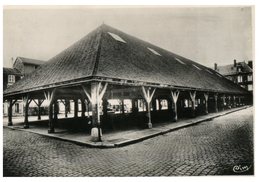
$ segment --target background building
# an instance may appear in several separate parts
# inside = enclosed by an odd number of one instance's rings
[[[21,57],[17,57],[13,64],[13,68],[3,68],[3,90],[5,90],[10,86],[14,84],[14,83],[30,73],[40,66],[40,65],[44,63],[44,61],[33,59]],[[23,114],[23,105],[22,100],[17,100],[19,101],[16,101],[15,105],[12,110],[13,110],[13,115],[19,115]],[[8,104],[5,102],[4,101],[3,108],[3,112],[4,116],[6,116],[8,111]]]
[[[251,59],[247,64],[244,60],[244,62],[237,62],[235,59],[233,63],[233,64],[226,65],[222,66],[218,66],[215,62],[214,70],[218,72],[230,80],[251,92],[253,92],[253,65]]]
[[[17,70],[24,76],[28,75],[30,73],[36,69],[42,64],[45,62],[46,61],[44,61],[33,59],[21,57],[17,57],[13,65],[13,68]]]

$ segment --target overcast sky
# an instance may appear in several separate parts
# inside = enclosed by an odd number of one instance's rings
[[[215,61],[220,65],[232,63],[234,58],[240,61],[253,59],[252,50],[252,9],[248,7],[197,8],[155,7],[96,7],[77,6],[71,7],[32,7],[28,8],[22,7],[9,7],[4,8],[4,67],[12,67],[11,57],[15,58],[19,56],[43,60],[47,60],[54,56],[78,40],[103,23],[107,24],[124,32],[154,44],[158,46],[207,66],[213,66]]]

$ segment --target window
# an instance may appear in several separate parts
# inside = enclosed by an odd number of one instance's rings
[[[252,91],[253,90],[253,86],[254,85],[250,84],[248,86],[248,91]]]
[[[242,76],[240,75],[238,75],[237,80],[238,84],[239,83],[243,82]]]
[[[8,82],[10,83],[14,83],[15,81],[15,75],[8,75]]]
[[[158,52],[151,48],[147,47],[147,49],[151,51],[152,53],[156,55],[160,56],[162,55],[158,53]]]
[[[202,69],[197,66],[193,64],[192,65],[199,70],[200,70]]]
[[[185,63],[179,59],[175,57],[175,60],[184,65],[186,65],[186,63]]]
[[[252,81],[253,79],[252,75],[248,75],[248,81]]]
[[[108,33],[109,35],[116,40],[121,42],[126,43],[126,41],[124,40],[119,36],[113,33],[109,32]]]

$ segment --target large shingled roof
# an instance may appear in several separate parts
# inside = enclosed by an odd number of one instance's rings
[[[3,95],[12,95],[18,93],[25,93],[30,91],[34,91],[58,84],[62,85],[69,82],[75,82],[79,80],[98,78],[105,78],[118,79],[172,86],[182,88],[196,89],[208,91],[227,93],[235,93],[242,94],[248,92],[225,78],[220,74],[209,68],[190,60],[129,35],[107,25],[104,24],[99,27],[68,48],[49,60],[29,75],[14,84],[5,91]]]

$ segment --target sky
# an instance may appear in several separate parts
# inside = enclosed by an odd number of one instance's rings
[[[102,6],[5,6],[3,20],[3,67],[12,67],[12,60],[19,56],[42,60],[48,60],[102,24],[104,23],[129,34],[156,45],[160,47],[207,66],[213,67],[214,63],[221,65],[232,64],[234,59],[238,61],[253,60],[253,38],[252,7],[192,7],[160,6]]]

